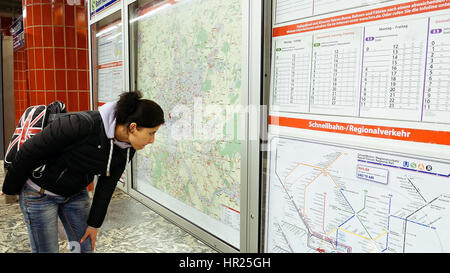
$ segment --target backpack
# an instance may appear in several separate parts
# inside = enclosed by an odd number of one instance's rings
[[[20,148],[25,141],[43,130],[43,128],[52,122],[59,114],[66,113],[66,109],[65,104],[59,101],[55,101],[47,106],[43,105],[36,105],[28,107],[23,113],[13,134],[9,143],[4,159],[4,167],[7,171],[11,166]]]

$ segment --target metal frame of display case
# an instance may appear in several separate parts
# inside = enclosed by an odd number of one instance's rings
[[[241,143],[241,155],[240,216],[240,248],[237,249],[179,215],[132,188],[132,164],[127,165],[127,178],[125,191],[132,197],[150,208],[171,222],[185,230],[203,242],[219,252],[260,252],[260,198],[261,154],[260,150],[261,140],[261,133],[267,125],[263,122],[267,117],[267,112],[259,110],[256,116],[246,114],[245,123],[247,140]],[[260,107],[262,102],[262,83],[263,79],[262,72],[263,37],[267,36],[263,34],[263,13],[268,1],[242,0],[243,24],[242,34],[243,40],[242,93],[241,105],[245,106],[252,105]],[[135,0],[121,0],[121,4],[117,4],[95,16],[91,20],[90,11],[88,17],[88,34],[90,48],[92,44],[91,26],[121,9],[122,23],[123,51],[123,73],[124,77],[123,86],[123,91],[130,91],[130,45],[128,17],[129,11],[129,5],[135,2]],[[92,75],[95,71],[92,66],[92,48],[89,52],[89,64],[91,68],[90,86],[91,104],[91,109],[94,109],[93,100],[93,90]],[[90,0],[87,6],[90,10]],[[248,136],[254,136],[251,141]]]
[[[265,235],[266,193],[268,146],[268,114],[270,110],[270,105],[269,101],[271,81],[271,66],[272,38],[272,1],[264,1],[263,14],[263,30],[262,61],[262,71],[263,77],[262,82],[261,105],[266,106],[266,111],[264,114],[264,119],[260,121],[262,127],[260,131],[261,132],[260,173],[261,174],[260,181],[260,215],[259,219],[260,231],[258,240],[259,242],[259,248],[258,252],[264,252]]]

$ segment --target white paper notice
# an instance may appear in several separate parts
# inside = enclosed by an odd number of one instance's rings
[[[275,45],[274,72],[273,100],[274,104],[280,107],[283,111],[292,112],[309,112],[309,98],[311,58],[311,50],[312,40],[310,35],[302,37],[290,37],[287,39],[277,40]]]
[[[119,95],[123,92],[123,76],[122,69],[123,65],[122,54],[122,39],[121,24],[116,22],[109,26],[103,29],[98,33],[101,34],[97,37],[98,51],[98,100],[100,103],[104,103],[117,100]]]
[[[430,18],[430,23],[428,31],[428,41],[426,73],[423,108],[423,121],[446,123],[450,123],[450,37],[450,15],[440,17]]]
[[[404,21],[380,25],[376,25],[365,27],[364,33],[362,78],[361,83],[361,100],[360,117],[366,117],[381,118],[403,120],[420,121],[421,115],[426,48],[426,43],[428,20],[426,18],[412,21]]]
[[[359,87],[360,56],[361,42],[361,32],[360,28],[355,28],[314,35],[312,63],[312,73],[311,104],[310,113],[341,115],[356,115]]]

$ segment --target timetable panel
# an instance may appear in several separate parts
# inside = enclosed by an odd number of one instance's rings
[[[424,96],[423,107],[423,120],[431,122],[441,122],[450,123],[450,23],[450,14],[448,15],[432,18],[431,17],[428,32],[428,36],[427,59]]]
[[[285,111],[292,112],[309,112],[309,96],[310,80],[311,46],[312,36],[304,36],[278,40],[275,46],[274,88],[273,101]]]
[[[300,20],[293,24],[273,28],[274,57],[272,95],[271,104],[277,106],[280,112],[288,112],[374,119],[386,119],[400,121],[441,123],[450,125],[450,26],[450,0],[444,0],[449,4],[433,5],[425,1],[416,1],[376,8],[328,17],[323,16],[318,19]],[[315,10],[322,4],[326,5],[327,1],[315,1]]]
[[[365,28],[364,34],[363,72],[362,79],[361,102],[361,117],[386,118],[394,118],[400,120],[420,121],[426,48],[427,24],[427,18],[418,20],[370,26]]]
[[[311,113],[346,115],[356,115],[355,111],[357,106],[357,99],[359,88],[359,64],[361,33],[359,28],[320,34],[314,36],[312,66],[312,78],[311,97],[310,101],[311,105]]]

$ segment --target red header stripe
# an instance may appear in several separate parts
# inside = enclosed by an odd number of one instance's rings
[[[344,134],[365,136],[372,137],[416,142],[440,144],[441,145],[450,145],[450,132],[407,128],[379,126],[328,121],[324,121],[283,117],[273,116],[269,116],[269,124],[272,125],[302,129],[328,132]]]

